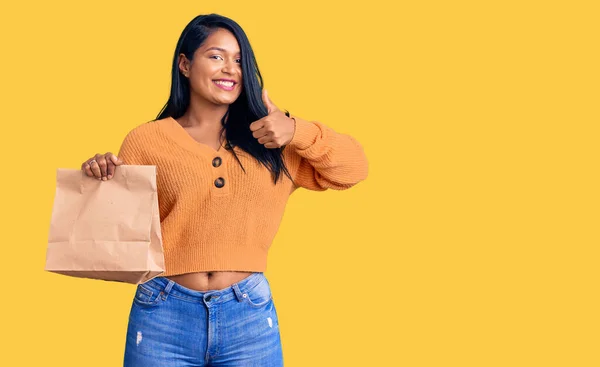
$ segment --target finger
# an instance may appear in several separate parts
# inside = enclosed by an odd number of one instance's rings
[[[92,160],[89,164],[90,169],[94,176],[95,177],[99,179],[102,177],[100,168],[96,160]]]
[[[274,142],[269,142],[268,144],[267,142],[264,146],[269,149],[279,148],[280,146],[280,145]]]
[[[268,134],[269,132],[267,128],[265,127],[262,128],[258,130],[253,132],[252,134],[254,138],[258,139]]]
[[[258,119],[260,120],[255,121],[249,125],[251,131],[256,131],[260,129],[265,126],[265,121],[262,119]]]
[[[110,180],[113,177],[115,169],[116,166],[109,160],[107,164],[107,169],[106,180]]]
[[[112,157],[113,157],[112,153],[106,153],[108,154],[104,156],[107,157],[106,162],[107,160],[107,165],[106,172],[107,170],[106,179],[108,180],[112,178],[114,174],[115,169],[115,165],[113,160]]]
[[[97,162],[100,168],[102,177],[102,180],[106,180],[107,172],[107,167],[108,165],[107,160],[104,155],[99,157],[101,158],[97,159]]]
[[[269,115],[270,114],[278,110],[278,109],[270,99],[268,95],[268,93],[266,89],[263,89],[262,96],[263,102],[268,111]]]
[[[102,180],[106,173],[106,163],[103,155],[98,153],[94,157],[93,162],[92,160],[91,164],[92,172],[93,170],[95,176]],[[104,164],[104,169],[103,167]]]
[[[82,164],[82,169],[88,177],[93,177],[94,175],[91,169],[88,161],[87,161]]]
[[[270,134],[268,134],[258,139],[258,142],[263,145],[274,140],[272,135]]]
[[[110,159],[113,163],[115,166],[122,165],[123,163],[123,161],[115,155],[110,153]]]

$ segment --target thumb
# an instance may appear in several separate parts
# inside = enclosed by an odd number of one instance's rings
[[[115,155],[113,153],[110,158],[113,163],[113,164],[118,165],[122,165],[123,163],[123,161]]]
[[[263,102],[268,111],[269,114],[276,111],[277,109],[277,107],[273,104],[268,96],[267,90],[263,88],[262,95]]]

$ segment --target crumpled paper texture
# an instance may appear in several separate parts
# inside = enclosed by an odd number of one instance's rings
[[[56,189],[48,239],[45,271],[76,277],[140,284],[165,272],[156,180],[156,166],[144,165],[121,165],[116,168],[112,179],[103,181],[87,176],[82,170],[66,169],[57,169]]]

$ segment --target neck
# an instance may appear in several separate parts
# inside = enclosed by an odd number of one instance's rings
[[[189,107],[182,117],[180,119],[182,126],[195,128],[196,127],[217,131],[221,129],[222,125],[221,120],[228,110],[229,105],[219,105],[213,104],[206,100],[197,98],[192,93]]]

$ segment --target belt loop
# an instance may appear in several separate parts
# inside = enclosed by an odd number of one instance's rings
[[[165,278],[168,282],[164,289],[162,293],[162,299],[165,300],[166,300],[175,283],[173,280],[166,278]]]
[[[240,303],[243,299],[242,292],[241,292],[237,283],[236,283],[232,285],[232,287],[237,298]]]

